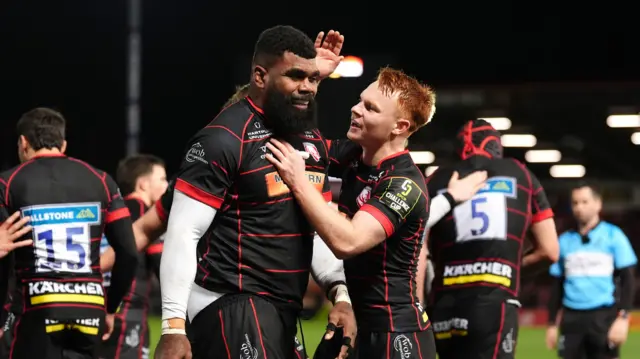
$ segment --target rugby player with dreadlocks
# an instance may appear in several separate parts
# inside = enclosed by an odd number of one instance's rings
[[[463,177],[475,171],[486,171],[488,176],[485,186],[469,200],[456,205],[447,216],[431,228],[429,245],[435,268],[435,275],[429,300],[430,315],[433,325],[440,359],[464,358],[469,359],[491,358],[496,359],[514,358],[518,329],[518,298],[521,268],[545,260],[556,261],[560,252],[552,211],[544,190],[537,178],[523,163],[511,158],[504,158],[499,132],[483,119],[466,122],[457,137],[461,161],[452,166],[439,168],[427,181],[430,196],[434,197],[444,190],[453,172],[457,172]],[[524,237],[530,229],[533,239],[533,250],[523,257]]]

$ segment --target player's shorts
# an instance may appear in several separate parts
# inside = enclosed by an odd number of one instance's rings
[[[442,301],[429,308],[431,319],[437,345],[438,354],[440,359],[514,359],[518,332],[518,302],[510,303],[503,301],[479,300],[457,301],[452,300],[447,302]]]
[[[558,356],[565,359],[609,359],[618,358],[619,354],[619,347],[609,345],[608,338],[608,332],[610,328],[617,316],[617,310],[613,307],[608,307],[592,310],[578,311],[564,308],[560,325],[560,336],[558,340]]]
[[[363,332],[360,328],[357,336],[353,350],[349,355],[349,358],[362,359],[436,359],[436,350],[433,332],[431,328],[420,332],[405,333],[397,332]],[[314,359],[333,359],[337,357],[343,345],[343,333],[341,328],[338,328],[331,340],[326,340],[322,339],[315,352]]]
[[[34,310],[17,316],[11,335],[13,336],[9,350],[11,359],[95,359],[104,329],[104,312],[96,311],[96,317],[79,318],[74,320],[62,321],[50,319],[43,314],[46,311]]]
[[[146,313],[144,309],[127,309],[126,312],[116,314],[114,322],[114,329],[109,339],[101,344],[98,357],[100,359],[148,359],[150,356],[149,344],[150,340]]]
[[[297,318],[296,312],[279,309],[271,302],[259,296],[244,294],[227,294],[218,299],[196,315],[187,327],[188,334],[194,359],[224,357],[239,358],[268,358],[291,359],[307,358],[303,347],[295,341]]]
[[[9,351],[13,337],[12,329],[14,325],[16,319],[15,314],[10,311],[8,311],[6,319],[1,328],[3,333],[2,338],[0,338],[0,359],[9,359]]]

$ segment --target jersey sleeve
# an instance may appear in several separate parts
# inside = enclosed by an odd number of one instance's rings
[[[551,218],[553,218],[554,214],[552,210],[548,199],[545,191],[541,184],[535,175],[528,169],[526,169],[531,179],[532,200],[531,207],[532,219],[532,223],[536,223]]]
[[[166,190],[158,201],[156,201],[154,205],[157,213],[162,222],[166,224],[168,220],[168,216],[170,211],[173,199],[173,195],[175,183],[176,182],[172,180]]]
[[[6,188],[6,183],[4,179],[0,178],[0,224],[2,224],[9,216],[8,209],[6,206],[6,200],[5,196]]]
[[[619,227],[615,227],[612,234],[613,250],[614,264],[616,269],[620,269],[625,268],[631,266],[635,266],[637,263],[637,258],[634,250],[628,238],[623,231]]]
[[[412,179],[404,177],[388,177],[380,182],[372,191],[370,199],[359,209],[370,214],[380,222],[384,229],[388,237],[393,234],[397,226],[407,218],[415,209],[425,207],[426,209],[427,203],[420,205],[420,201],[426,201],[426,196],[418,185]]]
[[[175,188],[186,195],[207,205],[217,210],[222,206],[227,191],[231,186],[240,162],[242,142],[238,136],[226,129],[216,127],[203,129],[189,145],[189,149],[183,159],[179,173],[176,181]]]
[[[164,235],[159,238],[148,246],[146,250],[146,254],[148,269],[154,273],[159,279],[159,274],[161,259],[164,243]]]

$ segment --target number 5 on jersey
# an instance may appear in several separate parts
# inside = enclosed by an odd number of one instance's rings
[[[479,191],[472,199],[457,206],[454,210],[454,216],[457,232],[457,242],[461,242],[473,240],[500,239],[506,239],[507,233],[507,224],[508,213],[507,198],[517,198],[517,183],[515,178],[507,177],[493,177],[488,179],[484,188]]]
[[[36,272],[43,272],[55,271],[60,272],[87,273],[91,272],[91,238],[90,229],[92,225],[99,225],[101,221],[101,206],[97,203],[83,203],[81,204],[47,205],[22,208],[23,216],[30,216],[33,229],[34,250],[36,258]]]

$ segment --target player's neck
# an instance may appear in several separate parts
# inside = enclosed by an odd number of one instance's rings
[[[126,197],[135,198],[140,200],[148,207],[152,206],[152,202],[148,195],[147,195],[144,193],[139,191],[135,191]]]
[[[580,234],[585,235],[589,233],[592,229],[596,227],[600,220],[599,216],[596,216],[591,220],[585,223],[580,223],[578,228]]]
[[[60,150],[56,148],[48,149],[44,148],[33,152],[31,158],[37,157],[54,156],[63,154]]]
[[[397,153],[401,152],[405,150],[404,144],[395,144],[392,142],[387,142],[381,146],[376,148],[372,148],[363,146],[363,158],[362,156],[363,163],[369,166],[376,166],[383,160]]]

